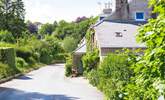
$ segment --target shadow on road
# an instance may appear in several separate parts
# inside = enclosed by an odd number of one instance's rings
[[[21,76],[16,79],[23,80],[31,80],[32,78],[28,76]]]
[[[49,95],[51,94],[45,94],[34,92],[27,92],[15,89],[10,88],[0,87],[0,100],[76,100],[81,99],[76,97],[71,97],[64,95],[59,94],[55,94]]]

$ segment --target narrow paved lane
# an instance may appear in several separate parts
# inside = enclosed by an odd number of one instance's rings
[[[90,85],[89,85],[88,81],[82,78],[83,77],[77,78],[66,78],[64,75],[64,64],[59,64],[55,65],[51,65],[32,72],[24,76],[17,78],[19,79],[14,79],[11,81],[0,85],[0,100],[103,100],[103,95],[95,88]]]

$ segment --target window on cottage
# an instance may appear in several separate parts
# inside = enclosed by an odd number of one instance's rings
[[[136,12],[135,19],[137,21],[144,21],[145,20],[144,17],[144,12]]]

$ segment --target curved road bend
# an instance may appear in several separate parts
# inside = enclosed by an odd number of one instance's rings
[[[24,76],[22,76],[17,79],[13,79],[13,80],[6,83],[0,85],[0,100],[103,100],[103,94],[89,84],[88,81],[81,77],[79,78],[66,78],[64,75],[64,64],[55,64],[57,65],[52,65],[41,68],[39,70],[33,71]]]

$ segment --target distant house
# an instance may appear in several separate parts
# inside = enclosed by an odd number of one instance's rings
[[[145,24],[150,17],[151,19],[152,14],[152,12],[151,14],[152,9],[148,8],[148,0],[111,0],[111,2],[105,4],[105,7],[100,15],[99,20],[92,28],[94,31],[93,35],[92,33],[92,38],[91,42],[93,47],[97,47],[99,49],[100,53],[100,58],[103,59],[108,53],[113,52],[117,50],[121,50],[124,48],[131,49],[133,50],[139,48],[144,49],[147,47],[143,44],[138,44],[136,41],[136,35],[138,32],[138,30],[139,26]],[[74,55],[75,55],[79,54],[75,52]]]
[[[123,48],[132,49],[132,50],[140,48],[143,49],[144,49],[147,47],[143,44],[138,44],[136,41],[136,35],[138,32],[138,28],[142,25],[148,22],[147,21],[147,20],[152,17],[152,9],[148,8],[148,0],[113,0],[113,2],[109,3],[106,4],[104,9],[103,10],[102,14],[100,14],[100,18],[98,23],[97,23],[92,27],[94,31],[93,35],[92,33],[92,38],[91,42],[93,43],[93,46],[95,46],[99,48],[100,53],[100,57],[101,59],[105,57],[108,53],[113,52],[117,50],[122,50]]]

